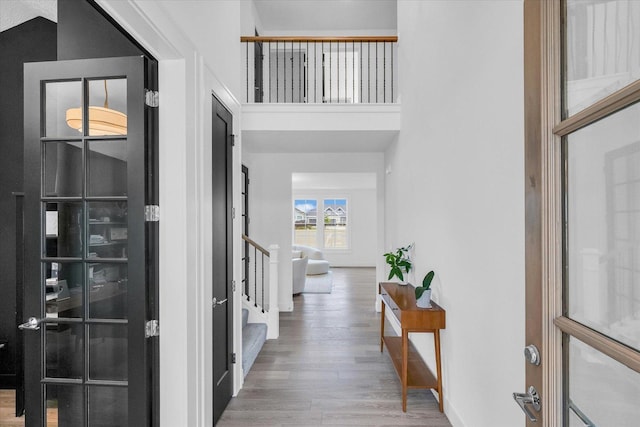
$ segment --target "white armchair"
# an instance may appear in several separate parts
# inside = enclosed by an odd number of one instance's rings
[[[293,291],[291,292],[295,295],[300,293],[304,291],[305,286],[306,282],[306,271],[309,258],[305,257],[300,258],[292,258],[292,285]]]
[[[328,273],[330,265],[328,261],[324,259],[323,253],[318,249],[312,247],[301,245],[293,245],[292,247],[293,251],[301,252],[301,256],[308,258],[308,263],[306,269],[306,275],[317,275],[324,274]]]

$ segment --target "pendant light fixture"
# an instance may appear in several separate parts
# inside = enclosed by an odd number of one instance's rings
[[[117,110],[110,109],[108,103],[108,96],[107,81],[105,78],[104,82],[105,98],[104,107],[92,106],[88,106],[89,118],[89,130],[88,135],[93,136],[118,135],[127,135],[127,115]],[[71,108],[66,111],[66,122],[68,126],[81,132],[83,131],[82,108]]]

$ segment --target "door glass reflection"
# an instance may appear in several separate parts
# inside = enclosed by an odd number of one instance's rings
[[[96,319],[125,319],[127,315],[127,291],[128,277],[126,264],[116,264],[88,263],[89,296],[90,300],[89,309],[89,317]]]
[[[43,195],[46,197],[80,197],[82,194],[82,147],[81,142],[45,142],[44,147],[44,188]]]
[[[98,258],[108,258],[123,259],[127,257],[128,230],[127,226],[128,220],[127,201],[119,201],[117,202],[92,202],[88,204],[89,214],[89,234],[88,257],[93,259]]]
[[[127,111],[126,98],[127,84],[126,79],[101,79],[101,80],[89,80],[89,130],[88,135],[93,136],[118,135],[127,135]]]
[[[126,324],[116,325],[109,325],[91,324],[89,328],[89,378],[92,380],[103,380],[126,381],[128,377],[127,373],[128,365],[127,351],[128,347],[127,337],[128,337]]]
[[[640,175],[640,133],[637,126],[640,104],[635,104],[575,132],[565,138],[566,166],[566,216],[567,244],[566,261],[568,265],[566,272],[568,300],[566,316],[636,349],[640,349],[640,213],[640,187],[637,182]]]
[[[56,202],[54,203],[45,203],[45,231],[46,235],[45,252],[45,257],[82,257],[82,243],[83,239],[82,226],[82,204],[79,202]]]
[[[48,262],[44,263],[45,279],[46,318],[83,318],[83,272],[81,263],[72,263]]]
[[[46,83],[45,94],[45,137],[80,137],[82,128],[82,86],[81,81],[68,81],[66,82],[52,82]]]
[[[48,323],[44,326],[46,331],[45,336],[46,359],[45,361],[46,377],[51,378],[70,378],[81,379],[83,372],[83,328],[82,324],[75,323]]]
[[[119,427],[128,425],[128,390],[123,387],[113,387],[93,386],[89,388],[89,427]]]
[[[576,339],[571,336],[568,348],[569,358],[569,400],[598,427],[636,426],[640,417],[640,374],[614,360]],[[569,424],[572,426],[585,424]]]
[[[46,409],[46,427],[61,427],[84,426],[83,413],[84,399],[82,386],[62,385],[47,384],[45,387]]]
[[[566,0],[565,69],[563,74],[565,98],[564,114],[565,118],[581,110],[638,79],[640,68],[640,51],[637,47],[640,40],[640,32],[636,30],[640,24],[640,2],[624,0],[600,1]]]
[[[127,196],[127,147],[126,140],[108,140],[106,141],[89,141],[88,146],[88,196]]]

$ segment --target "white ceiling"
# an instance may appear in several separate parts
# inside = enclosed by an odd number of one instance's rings
[[[38,16],[44,17],[54,22],[57,22],[57,0],[0,0],[0,32],[11,28]]]
[[[292,173],[292,190],[333,190],[356,189],[376,189],[376,173]]]
[[[383,152],[391,145],[398,133],[397,131],[242,131],[242,138],[243,150],[252,153],[323,153],[332,152],[336,153]]]
[[[335,35],[365,35],[396,34],[397,26],[397,0],[254,0],[263,31],[272,35],[279,33],[283,35],[293,33],[300,35],[313,35],[327,33]]]

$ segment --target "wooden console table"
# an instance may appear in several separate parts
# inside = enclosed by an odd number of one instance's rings
[[[402,384],[402,409],[406,413],[407,389],[427,388],[436,390],[438,394],[439,410],[443,413],[443,403],[439,330],[445,328],[445,310],[432,301],[432,308],[419,308],[416,304],[414,287],[410,285],[401,285],[390,282],[381,282],[378,289],[382,299],[381,334],[381,353],[386,346]],[[434,334],[437,376],[433,375],[409,339],[408,333],[425,332]],[[385,307],[389,307],[401,326],[402,332],[402,337],[384,335],[385,315]]]

